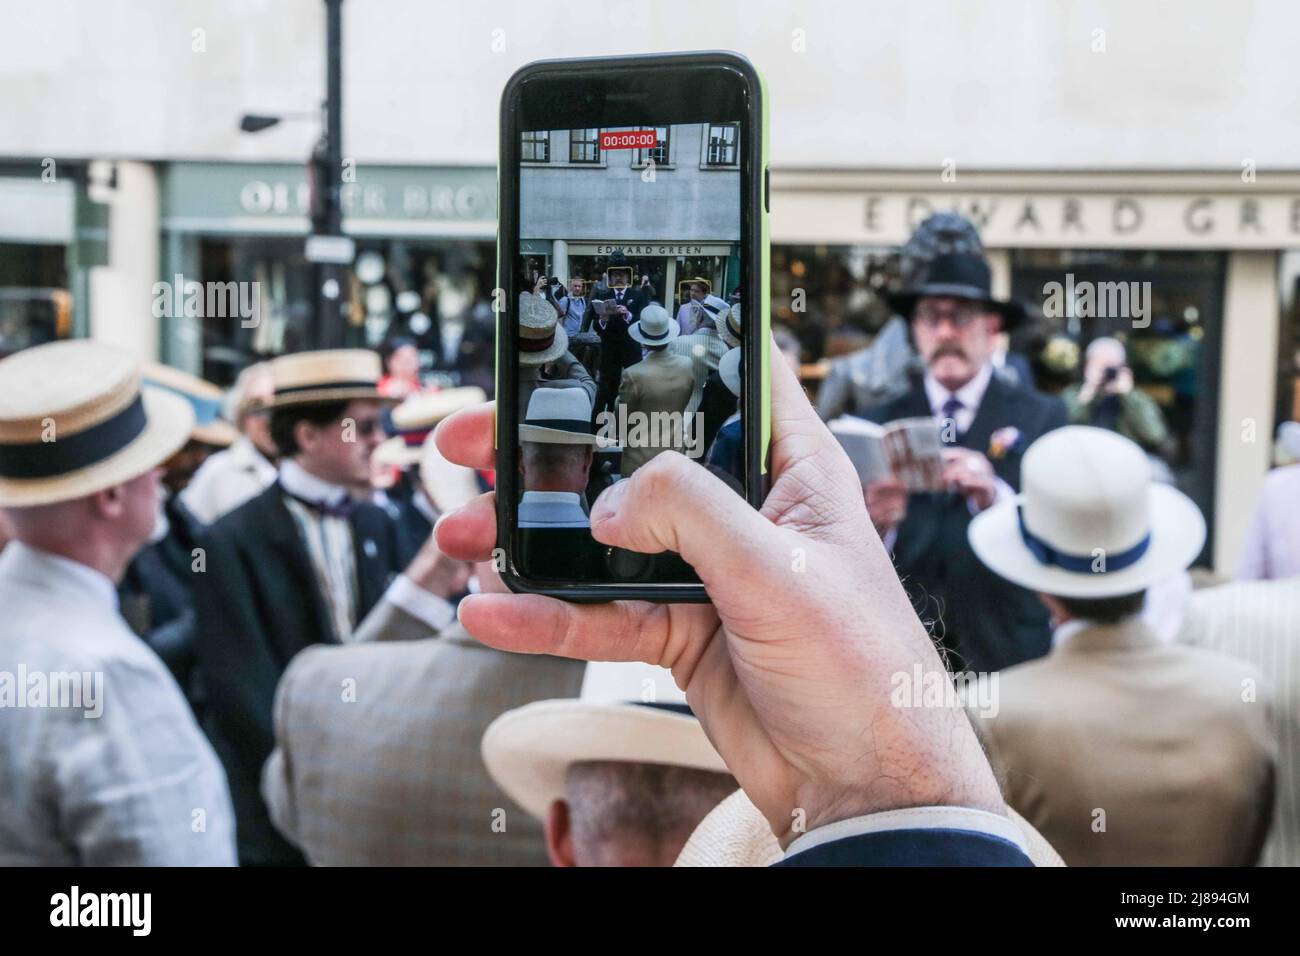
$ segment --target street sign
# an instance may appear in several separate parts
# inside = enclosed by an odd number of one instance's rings
[[[355,242],[351,237],[339,235],[326,235],[314,234],[308,236],[305,247],[305,254],[308,261],[313,263],[347,265],[352,264],[356,253]]]

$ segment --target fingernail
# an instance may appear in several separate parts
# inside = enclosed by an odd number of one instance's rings
[[[603,492],[597,499],[592,508],[591,518],[594,522],[598,518],[603,520],[617,515],[627,494],[628,481],[624,479],[617,482]]]

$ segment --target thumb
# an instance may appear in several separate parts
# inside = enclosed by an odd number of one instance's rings
[[[706,468],[673,451],[663,451],[629,477],[616,483],[599,496],[589,512],[593,536],[601,543],[643,553],[676,552],[692,566],[705,584],[735,575],[752,577],[764,555],[772,556],[780,549],[774,546],[781,532]]]

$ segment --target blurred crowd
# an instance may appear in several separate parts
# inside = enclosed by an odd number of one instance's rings
[[[85,339],[38,346],[0,361],[1,673],[30,675],[0,705],[0,862],[38,864],[771,865],[784,851],[742,775],[722,757],[668,670],[640,664],[586,664],[546,654],[514,654],[477,643],[456,618],[468,594],[505,592],[492,561],[464,562],[441,547],[433,526],[494,488],[492,471],[448,459],[431,436],[440,423],[487,400],[481,387],[436,388],[422,380],[417,343],[397,338],[383,348],[291,353],[244,369],[230,391]],[[849,507],[868,516],[916,613],[941,652],[948,687],[900,671],[891,707],[963,707],[985,750],[1028,858],[1039,865],[1300,865],[1300,690],[1295,632],[1300,621],[1300,530],[1289,504],[1300,464],[1278,468],[1267,479],[1236,582],[1196,588],[1188,571],[1205,546],[1205,519],[1159,463],[1168,432],[1159,407],[1135,384],[1123,341],[1107,336],[1088,345],[1081,378],[1058,396],[1036,390],[1030,363],[1007,345],[1026,310],[996,295],[976,232],[957,216],[927,219],[905,251],[915,274],[888,299],[894,315],[866,348],[836,361],[817,395],[821,418],[932,419],[944,426],[942,490],[914,491],[895,477],[869,481]],[[734,490],[742,484],[742,302],[697,279],[675,316],[615,259],[601,277],[525,275],[518,305],[520,527],[574,531],[571,576],[607,577],[589,541],[594,500],[668,452],[688,453]],[[101,674],[103,711],[96,717],[30,701],[31,675]],[[671,411],[687,424],[664,442],[606,441],[600,423]],[[797,372],[799,345],[778,329],[775,348]],[[794,574],[777,604],[803,592]]]

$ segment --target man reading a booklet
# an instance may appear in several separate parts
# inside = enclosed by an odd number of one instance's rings
[[[915,289],[891,297],[891,305],[909,321],[912,339],[925,368],[903,395],[866,413],[871,422],[842,418],[830,424],[859,469],[869,511],[920,614],[951,654],[952,670],[994,671],[1046,654],[1050,640],[1049,618],[1034,595],[988,572],[970,548],[965,530],[974,515],[1019,492],[1021,456],[1029,444],[1046,432],[1066,424],[1067,412],[1061,400],[1014,386],[993,374],[991,359],[997,334],[1024,320],[1021,305],[993,298],[989,267],[980,255],[941,254]]]

